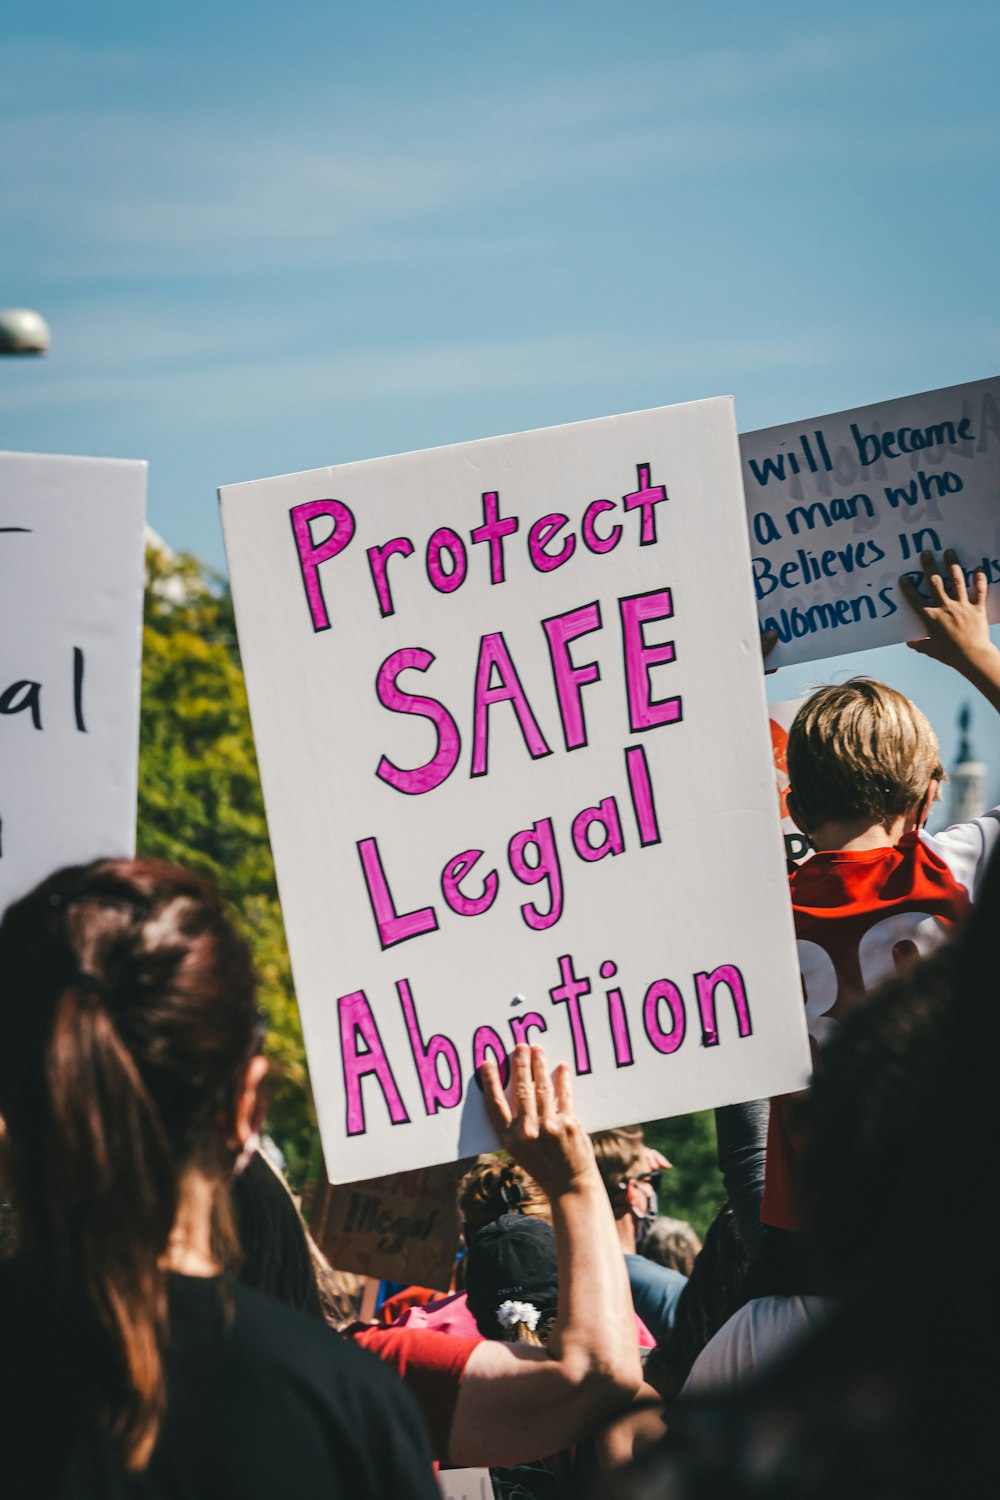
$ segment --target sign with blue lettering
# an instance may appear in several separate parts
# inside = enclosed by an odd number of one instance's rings
[[[447,1162],[494,1146],[475,1072],[488,1055],[502,1064],[515,1042],[538,1041],[573,1070],[580,1117],[590,1130],[790,1090],[805,1082],[809,1064],[776,801],[732,402],[723,398],[232,486],[222,491],[222,513],[243,660],[279,884],[327,1166],[338,1182]]]
[[[145,462],[7,453],[0,454],[0,910],[58,867],[107,855],[130,855],[135,847],[146,474]]]
[[[970,577],[977,567],[985,570],[989,584],[1000,583],[1000,377],[921,394],[745,434],[740,439],[755,588],[761,630],[776,628],[779,640],[767,663],[774,667],[901,642],[924,634],[899,589],[899,575],[907,573],[924,594],[920,553],[953,548]],[[1000,622],[1000,588],[989,593],[990,620]]]

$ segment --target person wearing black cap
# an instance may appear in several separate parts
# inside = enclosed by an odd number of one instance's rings
[[[544,1346],[558,1310],[558,1263],[554,1230],[547,1222],[510,1212],[479,1231],[468,1253],[467,1276],[467,1303],[483,1338]]]

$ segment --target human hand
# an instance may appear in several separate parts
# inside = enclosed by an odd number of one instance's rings
[[[928,635],[906,642],[910,648],[967,674],[969,669],[979,667],[995,650],[990,641],[986,605],[988,586],[986,576],[982,569],[975,570],[971,596],[968,591],[965,575],[954,551],[949,549],[943,555],[948,580],[942,575],[933,552],[922,552],[921,561],[927,590],[934,603],[925,605],[912,580],[904,575],[900,581],[903,594],[924,625]]]
[[[647,1173],[657,1171],[672,1170],[672,1163],[660,1152],[651,1146],[643,1145],[643,1171]]]
[[[510,1057],[513,1109],[506,1100],[495,1061],[487,1057],[480,1069],[486,1113],[506,1152],[533,1177],[551,1201],[595,1177],[600,1182],[590,1139],[576,1118],[569,1069],[562,1063],[550,1075],[543,1047],[518,1044]]]

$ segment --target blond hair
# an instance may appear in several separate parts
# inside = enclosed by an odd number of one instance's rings
[[[636,1175],[636,1169],[643,1165],[645,1153],[643,1132],[640,1126],[628,1126],[594,1133],[591,1138],[599,1171],[609,1196],[613,1202],[621,1196],[623,1185]]]
[[[826,823],[864,816],[877,821],[891,820],[913,808],[925,795],[932,780],[944,778],[937,737],[923,713],[905,695],[873,679],[855,677],[842,684],[826,686],[813,693],[800,708],[788,733],[787,764],[795,819],[807,834]]]
[[[494,1155],[481,1156],[460,1182],[458,1192],[458,1211],[466,1243],[470,1245],[479,1231],[511,1211],[517,1211],[529,1216],[551,1222],[551,1208],[548,1198],[534,1180],[516,1163]]]
[[[541,1348],[546,1347],[557,1317],[553,1315],[540,1323],[536,1329],[532,1329],[525,1322],[519,1322],[510,1329],[505,1331],[501,1342],[516,1343]]]

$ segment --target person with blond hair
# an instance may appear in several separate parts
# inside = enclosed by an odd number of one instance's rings
[[[929,952],[967,911],[1000,830],[1000,809],[932,836],[924,828],[944,777],[936,735],[922,713],[906,696],[871,678],[859,678],[817,690],[797,713],[788,740],[789,813],[817,851],[791,874],[790,883],[810,1039],[815,1050],[871,989],[917,955]],[[956,669],[1000,711],[1000,653],[989,636],[986,576],[977,569],[970,589],[954,552],[945,552],[943,572],[930,552],[921,557],[928,605],[907,578],[902,589],[927,633],[909,647]],[[754,1290],[799,1293],[810,1290],[804,1260],[812,1218],[809,1184],[801,1167],[806,1138],[798,1120],[800,1095],[785,1095],[771,1102],[761,1219],[768,1230],[763,1262],[769,1270]]]

